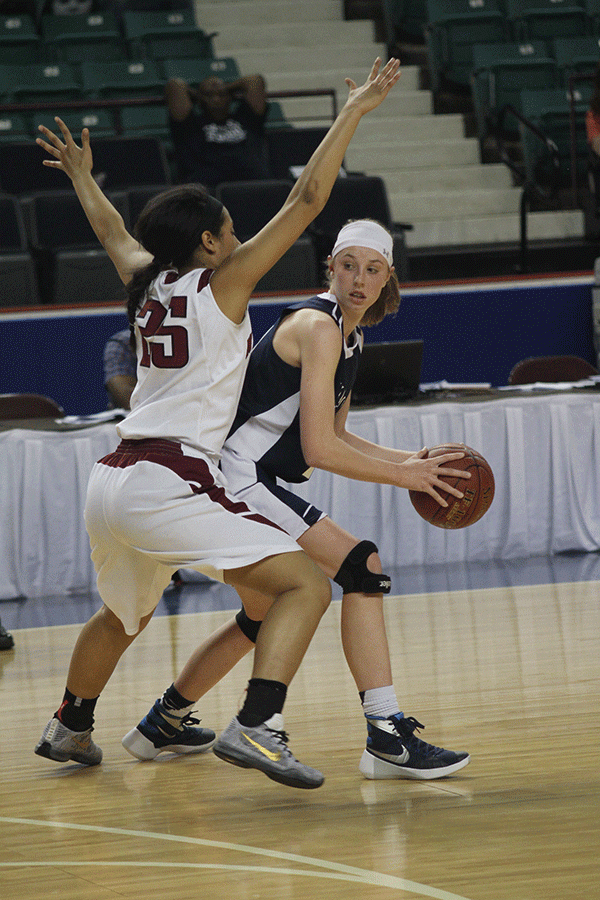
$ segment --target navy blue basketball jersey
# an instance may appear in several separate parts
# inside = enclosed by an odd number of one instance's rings
[[[236,417],[224,447],[225,455],[229,451],[240,457],[253,461],[274,479],[279,478],[288,482],[304,482],[310,475],[310,470],[302,454],[299,419],[299,404],[301,369],[287,364],[278,356],[273,347],[273,337],[278,326],[285,317],[300,309],[315,309],[326,313],[334,319],[342,334],[343,345],[335,375],[335,410],[339,410],[349,394],[355,379],[363,344],[362,332],[359,326],[344,340],[342,312],[334,296],[328,292],[291,305],[284,310],[278,320],[257,344],[251,353]]]

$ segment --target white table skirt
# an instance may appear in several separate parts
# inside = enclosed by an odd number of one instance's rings
[[[532,395],[459,403],[451,402],[351,411],[348,427],[366,440],[410,450],[451,441],[464,441],[480,451],[489,461],[496,477],[496,495],[490,511],[475,525],[455,532],[429,526],[414,512],[406,490],[353,481],[317,470],[308,483],[294,488],[358,538],[377,542],[384,567],[515,558],[569,551],[597,551],[600,547],[600,394],[582,393]],[[94,590],[95,580],[82,513],[88,476],[94,461],[117,446],[116,428],[111,422],[82,430],[58,432],[17,429],[0,433],[0,598],[31,597]]]

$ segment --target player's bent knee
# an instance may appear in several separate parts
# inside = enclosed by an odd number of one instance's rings
[[[310,594],[311,599],[319,602],[322,608],[322,613],[324,613],[330,604],[332,597],[330,580],[310,557],[304,553],[298,554],[298,558],[302,566],[302,574],[298,586],[301,587]]]
[[[365,540],[356,545],[346,557],[333,580],[342,587],[343,594],[357,593],[374,594],[389,593],[391,589],[391,581],[390,577],[380,572],[374,572],[367,566],[367,561],[373,554],[378,554],[378,548],[373,542]],[[376,568],[381,568],[379,557],[377,556]]]

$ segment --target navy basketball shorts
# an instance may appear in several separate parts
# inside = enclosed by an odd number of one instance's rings
[[[224,450],[221,465],[229,491],[236,499],[244,502],[255,509],[269,520],[275,523],[296,540],[309,528],[326,516],[324,512],[279,484],[253,461],[241,458],[236,452]]]

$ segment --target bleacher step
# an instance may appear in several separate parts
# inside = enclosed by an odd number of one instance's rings
[[[401,96],[390,98],[389,104],[382,105],[371,112],[370,118],[373,125],[377,128],[379,119],[396,115],[399,119],[405,116],[429,116],[431,112],[431,95],[425,91],[404,91]],[[299,97],[297,98],[283,98],[278,100],[286,117],[292,122],[321,117],[331,116],[332,110],[331,97]],[[268,89],[273,90],[271,78],[269,78]],[[338,110],[342,102],[338,94],[337,106]],[[331,124],[331,120],[325,124]]]
[[[406,232],[406,243],[408,248],[434,247],[518,242],[520,238],[520,228],[519,215],[512,214],[494,215],[465,216],[413,222],[413,230]],[[535,240],[584,238],[584,214],[579,209],[530,213],[527,220],[528,239]],[[409,217],[398,215],[398,221],[410,222]]]
[[[489,189],[503,189],[514,190],[510,170],[502,164],[476,165],[440,166],[425,169],[407,168],[390,168],[380,167],[377,172],[386,182],[388,193],[417,193],[437,191],[447,191]],[[366,169],[365,174],[376,174]],[[402,166],[402,156],[398,161]]]
[[[237,53],[242,49],[262,52],[263,48],[272,48],[276,46],[313,47],[328,47],[330,56],[335,56],[339,46],[369,46],[374,40],[373,23],[366,21],[338,22],[303,22],[301,26],[293,22],[265,23],[256,19],[253,27],[238,24],[234,13],[230,20],[236,24],[221,25],[214,39],[214,46],[220,55],[232,55],[230,51]],[[321,61],[326,57],[322,54]]]
[[[464,137],[464,123],[461,115],[454,114],[443,114],[445,115],[389,117],[382,115],[375,122],[367,117],[361,119],[352,141],[352,147],[368,148],[375,154],[381,144],[396,141],[400,144],[406,141],[434,141],[448,139],[458,139]]]
[[[363,171],[373,174],[394,169],[399,166],[403,171],[410,167],[419,170],[446,166],[479,165],[479,144],[476,138],[438,139],[434,141],[389,141],[378,144],[375,148],[362,146],[353,141],[346,154],[346,163],[350,170]]]
[[[340,20],[340,3],[336,0],[321,0],[317,3],[299,3],[293,0],[240,0],[235,0],[235,20],[237,25],[254,27],[259,22],[278,23],[331,22]],[[197,24],[206,31],[223,29],[223,19],[230,16],[231,0],[223,0],[223,2],[205,2],[195,3]]]
[[[288,46],[266,47],[261,50],[232,47],[225,52],[219,46],[219,39],[215,37],[215,55],[220,56],[234,56],[242,74],[263,73],[269,82],[269,73],[288,70],[293,71],[303,70],[319,72],[329,53],[329,48],[323,45],[302,47]],[[338,45],[335,49],[337,59],[344,64],[345,74],[351,77],[365,69],[369,70],[374,60],[379,55],[385,57],[385,45],[372,43],[365,45]]]
[[[328,58],[323,61],[327,68],[293,70],[288,67],[267,70],[259,67],[253,71],[261,71],[267,79],[267,87],[271,90],[308,90],[326,87],[335,89],[338,93],[338,101],[346,98],[348,91],[345,81],[345,77],[352,77],[356,83],[364,83],[377,53],[373,53],[369,63],[363,67],[352,66],[349,70],[341,59],[337,67],[333,66],[334,61]],[[387,98],[384,107],[396,97],[401,100],[405,91],[419,91],[420,73],[417,66],[402,67],[402,76],[394,88],[394,94]],[[258,58],[255,63],[260,64]]]
[[[520,192],[510,188],[469,190],[463,189],[411,192],[401,192],[394,189],[394,185],[387,183],[388,197],[393,219],[414,224],[420,221],[443,220],[454,218],[459,210],[462,217],[510,213],[518,218]]]

